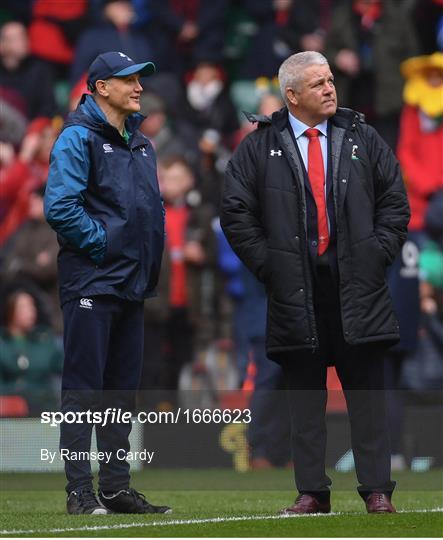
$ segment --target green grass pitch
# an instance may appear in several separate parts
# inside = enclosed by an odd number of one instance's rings
[[[290,504],[295,496],[291,471],[286,470],[240,473],[224,470],[146,470],[133,475],[133,486],[146,494],[148,499],[156,504],[166,504],[173,507],[173,513],[165,516],[147,515],[68,516],[65,512],[64,480],[62,474],[0,474],[1,537],[25,536],[72,537],[441,537],[443,532],[443,470],[435,470],[424,473],[397,473],[393,476],[399,484],[393,499],[399,513],[388,515],[367,515],[362,501],[355,490],[355,475],[330,472],[333,482],[332,504],[334,513],[330,515],[278,518],[278,510]]]

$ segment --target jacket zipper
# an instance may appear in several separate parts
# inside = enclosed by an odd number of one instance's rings
[[[144,243],[141,234],[138,234],[139,255],[139,259],[142,272],[142,276],[146,276],[145,262],[144,249]],[[136,215],[138,217],[137,194],[137,178],[135,178],[135,183],[133,187],[133,195],[135,207]],[[135,160],[134,151],[137,147],[133,148],[129,147],[131,158],[131,160]]]
[[[297,178],[300,174],[299,169],[293,161],[290,150],[281,133],[276,129],[278,136],[282,139],[281,143],[286,152],[290,155],[287,157],[291,168],[296,177],[294,182],[302,204],[303,224],[302,222],[304,234],[302,240],[300,236],[300,241],[303,241],[304,245],[300,246],[305,248],[302,254],[302,263],[304,279],[307,286],[307,291],[311,291],[313,295],[313,286],[310,274],[307,270],[309,264],[308,255],[307,234],[306,201],[304,189],[300,186],[300,182],[297,181]],[[312,336],[311,337],[311,344],[312,354],[315,354],[318,347],[318,339],[315,320],[315,311],[311,302],[310,304],[306,293],[305,295],[305,304],[309,319],[309,324]]]

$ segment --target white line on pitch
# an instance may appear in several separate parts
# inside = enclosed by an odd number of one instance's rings
[[[0,534],[5,535],[33,534],[40,533],[53,533],[72,532],[125,529],[133,528],[156,527],[175,525],[182,525],[247,521],[270,520],[309,518],[326,517],[344,515],[359,515],[359,512],[350,513],[336,512],[332,512],[328,514],[313,514],[291,515],[264,515],[223,517],[200,519],[176,520],[155,521],[146,523],[138,522],[109,525],[102,525],[92,526],[86,525],[81,527],[42,529],[16,530],[0,530]],[[443,508],[435,508],[433,509],[407,510],[401,510],[397,513],[428,513],[443,512]]]

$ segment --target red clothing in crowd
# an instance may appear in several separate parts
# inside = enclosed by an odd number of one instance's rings
[[[73,61],[74,48],[72,43],[67,39],[64,29],[64,24],[71,24],[76,21],[81,19],[86,14],[88,5],[87,0],[65,1],[43,0],[35,0],[33,7],[33,19],[29,29],[29,33],[31,52],[36,56],[45,60],[63,64],[69,64]]]
[[[422,230],[424,226],[424,219],[429,197],[439,189],[443,188],[443,122],[439,125],[437,129],[428,131],[423,130],[420,123],[419,110],[415,107],[404,105],[401,118],[399,142],[397,153],[401,165],[407,188],[411,210],[411,219],[408,230],[415,231]]]
[[[171,274],[169,288],[169,304],[173,307],[185,307],[187,304],[186,281],[186,265],[183,252],[186,240],[186,232],[189,215],[189,209],[185,206],[166,206],[166,241],[171,263]]]
[[[196,22],[197,20],[200,0],[170,0],[170,6],[176,14],[181,16],[184,20],[189,21]]]
[[[1,170],[0,190],[1,198],[0,221],[0,246],[4,244],[6,241],[28,217],[29,209],[29,199],[32,192],[45,184],[48,173],[48,165],[40,163],[36,161],[27,163],[17,159],[7,167]]]

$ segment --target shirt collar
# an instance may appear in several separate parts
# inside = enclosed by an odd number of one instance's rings
[[[299,120],[288,111],[289,121],[295,137],[297,139],[310,127]],[[328,120],[327,119],[313,127],[317,129],[323,134],[321,135],[327,136],[327,124]]]

